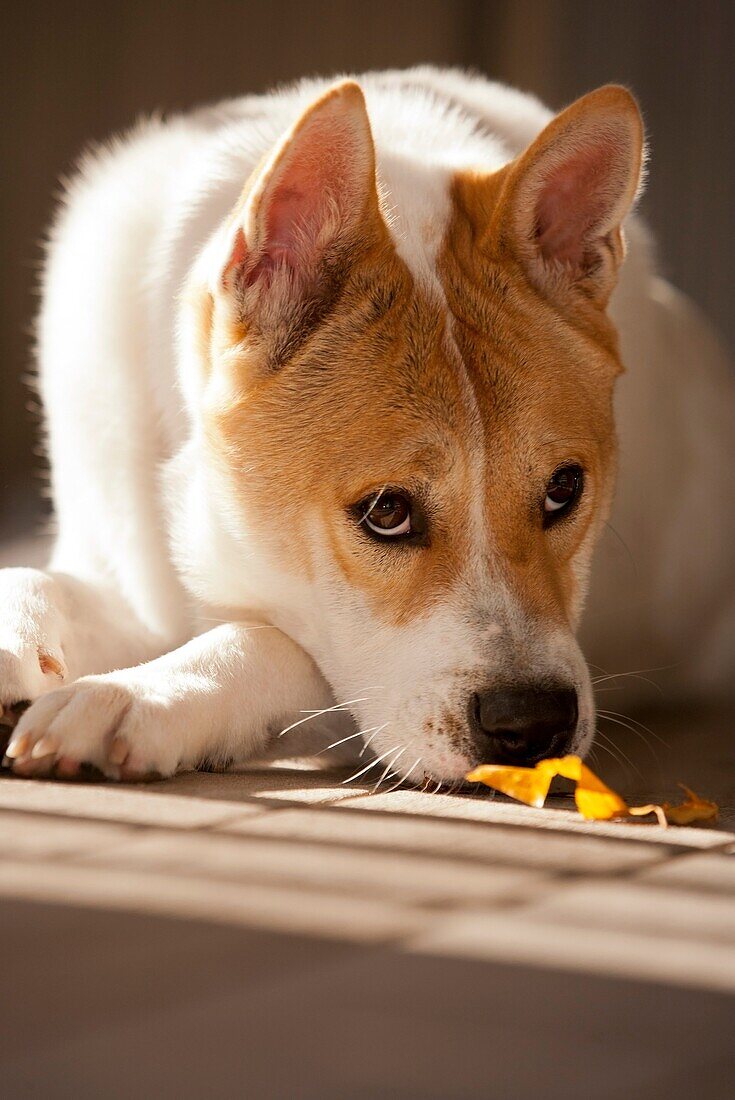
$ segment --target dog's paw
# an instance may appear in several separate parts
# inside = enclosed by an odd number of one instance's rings
[[[128,672],[83,678],[66,687],[42,696],[22,716],[13,733],[4,762],[15,774],[25,777],[81,778],[101,773],[109,778],[135,781],[172,775],[183,765],[187,711],[184,699],[158,689],[132,669]]]
[[[5,750],[22,715],[32,701],[62,684],[66,677],[66,670],[60,645],[52,648],[17,639],[10,642],[11,648],[0,648],[0,758]],[[7,637],[4,644],[9,645]]]
[[[17,705],[27,703],[58,687],[69,678],[61,640],[65,627],[64,619],[57,607],[54,581],[46,575],[32,569],[0,569],[0,724],[12,726],[17,714]]]
[[[0,721],[5,710],[11,711],[15,704],[31,701],[63,684],[67,674],[61,646],[28,641],[18,638],[13,640],[5,639],[5,645],[0,648]]]

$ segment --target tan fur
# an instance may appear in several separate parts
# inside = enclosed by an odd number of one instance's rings
[[[454,179],[453,214],[439,267],[453,321],[453,334],[482,412],[486,459],[485,482],[487,522],[497,551],[495,564],[529,613],[575,622],[579,593],[573,563],[580,546],[598,531],[608,512],[613,486],[616,450],[612,410],[613,383],[620,370],[615,333],[605,314],[583,297],[575,304],[570,296],[561,308],[532,286],[520,262],[503,217],[508,171],[485,177],[463,172]],[[574,462],[586,470],[585,492],[573,521],[545,532],[541,524],[544,489],[556,467]]]
[[[205,426],[212,451],[231,482],[248,520],[287,570],[309,576],[326,543],[342,577],[368,598],[377,616],[398,626],[430,608],[461,580],[473,553],[469,514],[479,473],[484,499],[488,562],[530,618],[551,623],[577,623],[590,546],[608,513],[616,468],[611,394],[620,367],[615,332],[600,306],[600,296],[554,282],[543,286],[530,270],[517,214],[518,200],[539,162],[569,124],[564,114],[520,160],[488,177],[467,171],[456,175],[452,190],[452,214],[438,264],[446,304],[418,285],[395,250],[380,213],[374,173],[349,245],[330,269],[333,282],[319,324],[285,340],[290,355],[274,363],[255,320],[233,312],[229,299],[200,304],[202,343],[220,362],[205,399]],[[429,547],[378,546],[357,529],[349,508],[386,486],[405,488],[423,500],[430,526]],[[573,462],[586,469],[586,490],[573,518],[546,532],[541,525],[546,482],[558,466]]]
[[[239,393],[217,387],[217,401],[207,412],[209,439],[229,471],[247,468],[238,485],[250,521],[260,528],[260,537],[270,539],[285,566],[310,573],[312,555],[325,539],[346,580],[373,599],[376,612],[396,623],[409,620],[419,605],[427,607],[455,580],[467,548],[463,543],[461,517],[467,496],[470,455],[465,444],[472,419],[461,386],[446,360],[451,353],[442,308],[417,287],[385,237],[354,265],[331,314],[286,366],[268,378],[251,374],[247,353],[242,356],[239,373],[232,380]],[[349,508],[387,484],[425,493],[432,521],[431,547],[427,550],[378,546],[356,530]],[[311,547],[308,521],[316,516],[318,545]]]

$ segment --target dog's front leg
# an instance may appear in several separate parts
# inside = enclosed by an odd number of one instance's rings
[[[263,752],[272,734],[299,718],[300,708],[320,709],[331,705],[331,693],[318,668],[302,648],[275,627],[259,624],[225,624],[146,664],[102,675],[83,677],[72,684],[41,697],[23,714],[8,748],[6,762],[19,775],[73,777],[88,763],[111,778],[136,779],[151,775],[165,776],[206,763],[215,765],[248,759]]]

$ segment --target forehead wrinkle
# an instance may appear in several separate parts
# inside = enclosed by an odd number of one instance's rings
[[[457,373],[468,414],[468,436],[466,443],[468,454],[468,473],[470,480],[470,497],[468,510],[471,526],[469,541],[468,573],[485,575],[487,569],[489,536],[485,504],[488,457],[484,420],[477,393],[468,368],[457,342],[454,331],[455,317],[447,305],[446,343],[452,359],[458,368]]]

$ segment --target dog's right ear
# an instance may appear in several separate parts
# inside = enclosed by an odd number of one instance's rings
[[[331,88],[305,112],[249,180],[227,231],[226,248],[217,272],[218,288],[239,298],[245,309],[253,291],[263,299],[272,287],[279,298],[311,296],[322,282],[327,284],[366,228],[367,216],[378,213],[374,146],[362,91],[356,83],[347,80]]]

